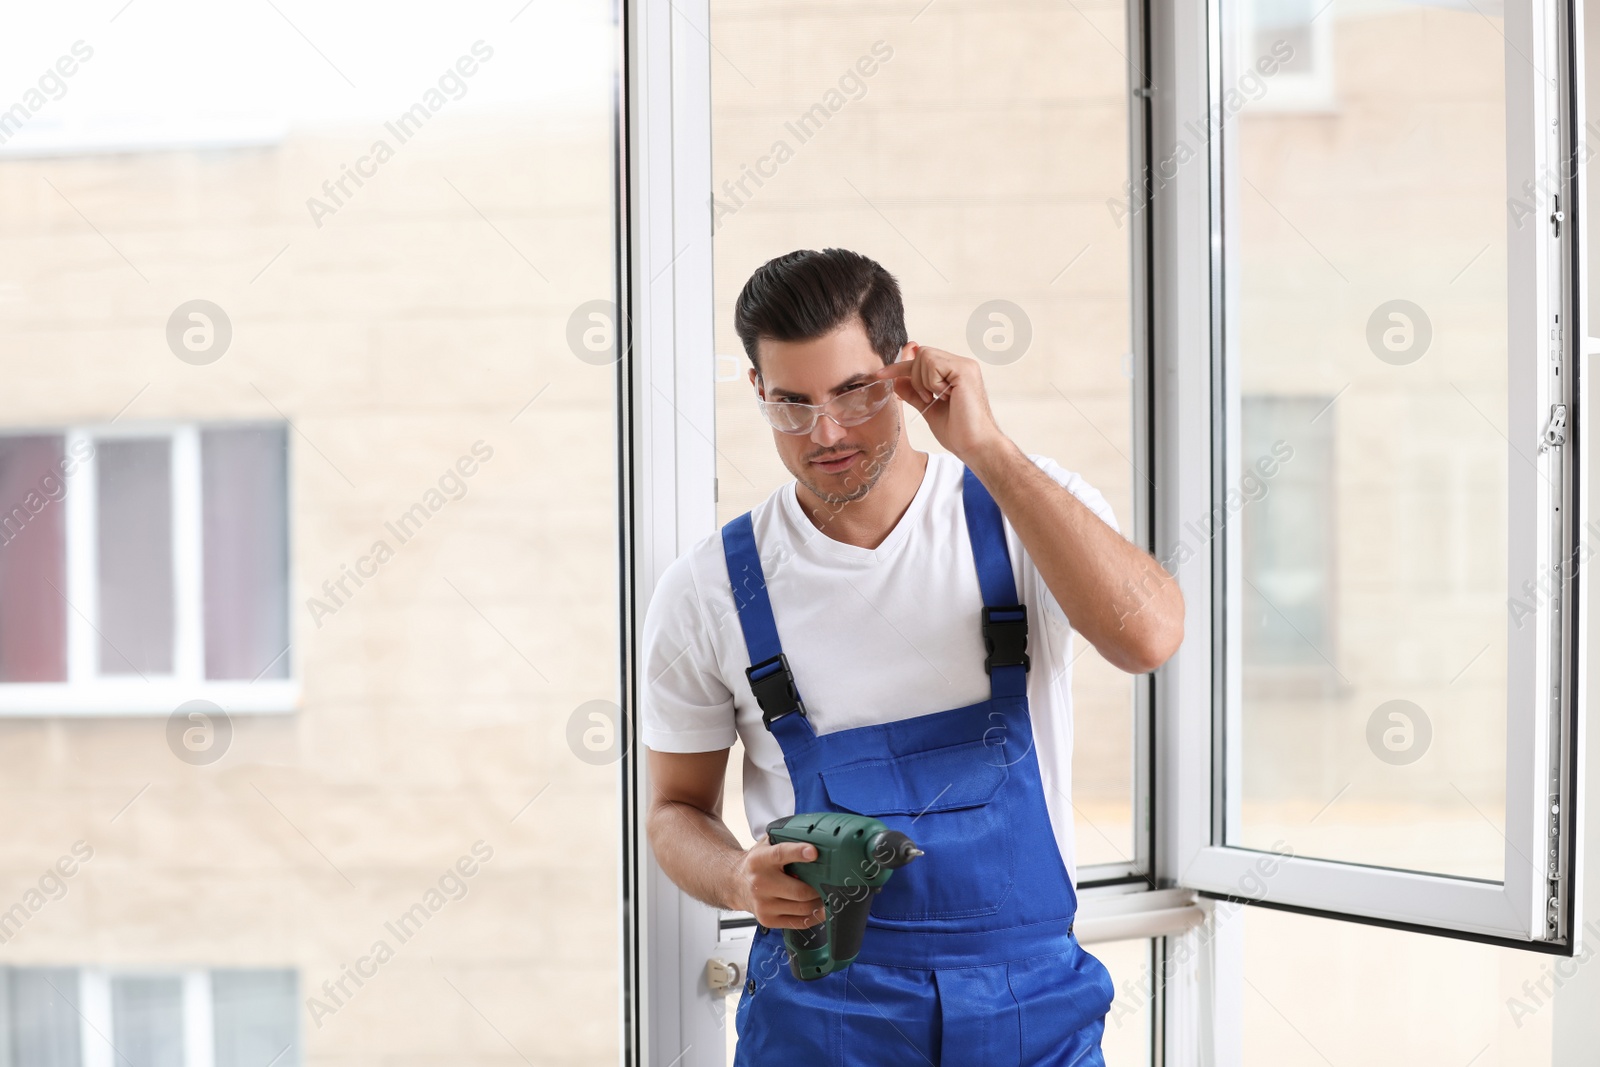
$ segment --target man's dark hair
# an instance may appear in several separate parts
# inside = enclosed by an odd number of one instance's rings
[[[762,337],[780,341],[802,341],[823,337],[859,315],[871,346],[886,365],[894,362],[907,337],[901,293],[896,279],[875,260],[848,250],[831,248],[822,250],[797,250],[769,260],[754,272],[737,297],[734,314],[735,326],[749,359],[759,375],[758,342]]]

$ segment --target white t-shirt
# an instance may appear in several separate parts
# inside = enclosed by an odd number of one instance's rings
[[[962,505],[963,463],[950,454],[930,453],[924,477],[907,511],[878,548],[863,548],[831,539],[803,514],[792,479],[752,510],[752,520],[777,630],[813,730],[819,734],[967,706],[990,696],[980,624],[982,601]],[[730,748],[737,735],[744,743],[743,787],[747,819],[756,838],[773,818],[794,813],[794,794],[780,746],[764,725],[744,672],[751,663],[736,613],[719,531],[703,539],[667,568],[647,608],[643,638],[642,740],[651,750],[696,753]],[[1043,786],[1056,839],[1075,885],[1071,792],[1072,708],[1070,693],[1072,629],[1008,520],[1003,523],[1019,596],[1028,608],[1028,698]],[[1046,457],[1030,455],[1030,459],[1116,530],[1112,509],[1098,490]]]

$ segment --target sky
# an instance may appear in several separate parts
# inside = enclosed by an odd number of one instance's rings
[[[418,101],[478,41],[493,52],[446,105],[453,114],[531,107],[555,115],[610,107],[615,50],[610,0],[500,0],[457,3],[357,0],[315,3],[310,0],[98,0],[81,4],[30,4],[4,0],[6,33],[0,35],[0,116],[20,103],[28,114],[19,129],[0,129],[0,155],[162,146],[270,143],[293,131],[388,120]],[[68,78],[51,72],[75,47],[93,52]]]

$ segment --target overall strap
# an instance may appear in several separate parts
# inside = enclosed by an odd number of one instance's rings
[[[786,737],[813,736],[807,723],[805,710],[780,643],[756,543],[751,512],[747,512],[723,526],[722,539],[732,592],[751,664],[745,672],[753,693],[762,710],[763,723],[782,741]]]
[[[1026,607],[1019,601],[1005,537],[1002,515],[998,505],[969,466],[963,469],[963,506],[983,600],[982,627],[986,650],[985,669],[990,675],[992,693],[996,696],[1023,696],[1026,692],[1026,673],[1029,667]]]

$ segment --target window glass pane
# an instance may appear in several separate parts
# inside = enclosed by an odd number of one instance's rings
[[[610,0],[484,5],[145,5],[97,11],[51,4],[18,9],[0,37],[0,66],[31,86],[48,70],[68,87],[0,146],[0,263],[7,263],[0,332],[29,339],[0,350],[0,434],[82,426],[95,433],[99,481],[69,559],[100,575],[80,604],[107,635],[84,640],[100,714],[0,716],[0,868],[19,873],[0,906],[16,901],[47,863],[86,842],[65,894],[29,916],[13,947],[33,961],[98,975],[242,968],[296,975],[294,1003],[267,978],[217,976],[213,1020],[218,1061],[287,1067],[308,1063],[617,1063],[621,1030],[618,544],[616,364],[568,346],[568,323],[586,304],[616,300],[613,62],[619,51]],[[120,986],[118,1032],[142,1026],[140,1062],[163,1062],[173,987]],[[124,694],[173,704],[130,716],[115,702]],[[611,726],[605,746],[584,744],[596,714]],[[190,700],[210,700],[202,730]],[[293,1029],[301,1043],[271,1063]],[[176,663],[196,678],[163,679]]]
[[[284,970],[218,970],[211,973],[215,1067],[264,1067],[300,1063],[296,1012],[298,1007],[297,986],[295,972]]]
[[[175,977],[115,977],[111,980],[112,1030],[110,1040],[120,1059],[130,1067],[184,1067],[184,1012],[182,979]]]
[[[1334,589],[1331,502],[1333,489],[1330,420],[1316,419],[1332,397],[1242,397],[1245,455],[1259,458],[1241,477],[1241,493],[1251,506],[1243,509],[1244,635],[1242,650],[1251,692],[1271,693],[1275,673],[1286,676],[1285,688],[1304,687],[1308,678],[1333,691],[1337,677],[1330,662],[1321,658],[1322,650],[1335,654],[1332,610]],[[1291,462],[1281,461],[1272,449],[1281,442],[1278,454],[1287,455],[1289,438],[1296,440]]]
[[[289,674],[287,602],[287,440],[283,427],[253,427],[236,429],[208,429],[201,432],[205,658],[205,677],[216,679],[286,678]]]
[[[1452,1064],[1474,1067],[1523,1067],[1550,1063],[1554,1011],[1590,1010],[1556,988],[1578,967],[1571,959],[1347,922],[1332,921],[1250,906],[1244,910],[1243,1046],[1245,1067],[1328,1067],[1328,1063],[1383,1067]]]
[[[59,436],[0,436],[0,567],[0,682],[64,682],[67,670],[66,659],[65,493],[67,485],[63,438]]]
[[[1001,428],[1027,453],[1050,458],[1101,494],[1124,535],[1133,530],[1134,456],[1131,425],[1127,66],[1124,5],[931,4],[916,12],[818,2],[782,5],[716,0],[711,5],[717,390],[718,522],[727,523],[793,480],[754,401],[748,360],[733,325],[734,301],[751,273],[769,259],[797,249],[847,248],[883,264],[900,283],[910,340],[981,360],[986,389]],[[1133,681],[1075,635],[1057,663],[1042,651],[1047,622],[1030,618],[1036,726],[1045,755],[1047,800],[1071,865],[1133,860]],[[802,695],[823,676],[862,669],[873,655],[938,678],[949,666],[920,636],[927,613],[874,601],[849,617],[873,620],[859,664],[791,661]],[[744,755],[743,781],[756,783],[756,811],[765,812],[787,782],[775,748]],[[1038,714],[1043,663],[1057,677],[1070,661],[1072,716]],[[913,409],[901,406],[908,443],[919,451],[945,452]],[[743,821],[739,793],[729,793],[729,821]]]
[[[81,1025],[77,1002],[79,998],[77,972],[68,968],[40,968],[26,967],[1,970],[8,987],[8,1011],[9,1033],[0,1036],[8,1041],[12,1067],[81,1067]]]
[[[166,436],[146,439],[103,439],[97,445],[97,545],[99,674],[170,674],[174,656],[174,601],[172,541],[171,441]]]
[[[1238,299],[1229,331],[1241,399],[1239,427],[1242,636],[1240,821],[1228,829],[1230,843],[1268,850],[1284,842],[1295,854],[1497,880],[1502,878],[1507,677],[1507,211],[1503,24],[1497,11],[1423,4],[1241,0],[1229,9],[1240,38],[1231,121],[1238,135],[1229,196],[1230,269]]]
[[[1152,1043],[1153,943],[1147,940],[1091,944],[1088,950],[1109,969],[1115,988],[1113,1003],[1105,1019],[1102,1047],[1107,1067],[1149,1067],[1152,1061]]]

